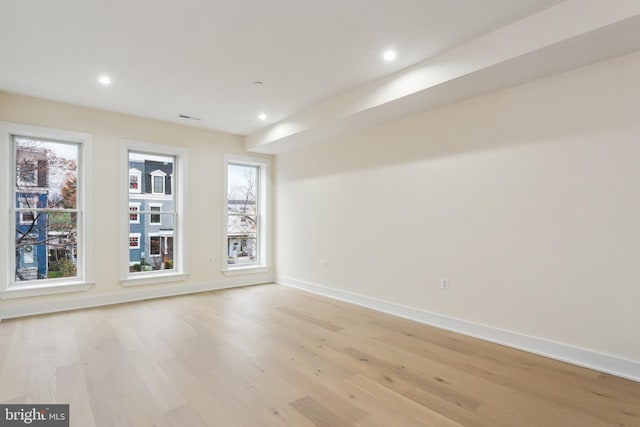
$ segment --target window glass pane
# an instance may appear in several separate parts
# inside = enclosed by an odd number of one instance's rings
[[[150,223],[153,224],[161,224],[161,215],[159,214],[151,214],[150,217]],[[160,212],[161,208],[160,206],[150,206],[150,211],[155,212]]]
[[[228,163],[227,168],[228,179],[227,198],[227,238],[228,264],[248,264],[257,262],[258,258],[257,248],[258,224],[258,204],[259,166]]]
[[[229,214],[227,222],[227,233],[230,235],[236,235],[240,234],[253,233],[257,232],[257,227],[258,217],[255,215],[247,215]]]
[[[48,250],[47,257],[48,255],[49,278],[70,277],[75,277],[77,274],[77,255],[78,251],[77,240],[77,214],[66,212],[48,212],[49,220]]]
[[[29,209],[30,208],[42,208],[46,202],[46,194],[33,195],[33,194],[25,192],[17,195],[17,206],[19,209],[17,216],[18,217],[17,224],[35,224],[38,213]]]
[[[130,190],[139,190],[140,186],[139,188],[140,183],[139,182],[140,178],[139,176],[134,174],[135,175],[130,175],[129,180],[129,186]]]
[[[152,256],[156,256],[160,255],[160,236],[151,236],[150,239],[150,245],[149,254]]]
[[[129,237],[129,248],[131,249],[135,249],[140,247],[140,234],[138,233],[131,233]]]
[[[79,144],[41,140],[17,136],[13,138],[15,155],[15,282],[72,277],[78,276],[78,190]]]
[[[34,223],[29,228],[19,227],[16,233],[16,281],[37,280],[77,276],[78,252],[77,213],[51,211],[37,213]],[[42,231],[45,227],[41,224],[46,224],[46,232]]]
[[[257,250],[257,237],[256,233],[243,233],[245,234],[236,235],[228,234],[228,264],[247,264],[256,262]]]
[[[129,218],[129,273],[138,273],[174,269],[174,235],[175,231],[174,196],[170,191],[165,191],[165,180],[169,180],[174,171],[175,158],[170,156],[154,155],[145,153],[129,152],[129,161]],[[132,182],[133,170],[140,172],[139,193],[132,191]]]
[[[20,207],[19,203],[38,195],[47,195],[39,201],[39,208],[55,208],[72,209],[77,208],[77,176],[79,153],[79,148],[77,144],[36,140],[19,137],[15,137],[16,169],[16,207]]]
[[[154,176],[153,179],[154,190],[152,191],[155,193],[164,193],[164,177],[160,176]]]
[[[247,215],[229,214],[227,224],[227,236],[228,258],[228,264],[239,264],[257,262],[257,247],[258,217],[255,215]]]
[[[49,274],[47,262],[47,245],[43,243],[38,242],[34,239],[23,240],[16,245],[16,261],[15,278],[17,282],[24,281],[40,280],[49,278]],[[75,276],[75,272],[72,273],[71,275]]]
[[[244,165],[228,164],[228,193],[227,200],[229,213],[238,213],[257,214],[257,203],[258,167]]]
[[[129,215],[129,221],[133,223],[139,223],[140,221],[140,215],[138,214],[140,205],[138,204],[130,204],[129,209],[130,214]]]

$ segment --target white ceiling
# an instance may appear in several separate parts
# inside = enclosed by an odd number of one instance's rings
[[[318,103],[406,68],[560,2],[556,0],[167,0],[46,0],[14,1],[2,0],[0,4],[0,90],[245,135],[292,116]],[[392,63],[382,62],[380,54],[389,47],[398,51],[398,59]],[[110,87],[102,87],[95,81],[100,74],[108,74],[114,82]],[[179,113],[199,117],[201,121],[179,119]],[[260,111],[269,115],[263,123],[256,117]],[[261,86],[253,85],[256,79],[265,83]]]

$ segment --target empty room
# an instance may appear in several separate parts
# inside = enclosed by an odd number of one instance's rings
[[[0,426],[317,427],[368,426],[514,427],[519,426],[640,426],[640,0],[184,0],[180,1],[8,0],[0,3],[0,246]]]

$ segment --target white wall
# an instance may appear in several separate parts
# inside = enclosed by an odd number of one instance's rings
[[[285,283],[299,281],[419,309],[621,358],[640,363],[640,94],[640,52],[379,126],[353,135],[277,156],[277,242],[278,274]],[[440,276],[450,277],[450,288],[444,292],[439,286]]]
[[[240,136],[226,134],[49,101],[0,92],[0,121],[19,123],[89,133],[93,138],[92,174],[93,178],[93,241],[89,248],[94,254],[94,286],[86,292],[40,297],[0,300],[0,318],[33,313],[171,294],[268,281],[272,278],[272,271],[261,275],[236,276],[231,279],[224,277],[221,270],[227,255],[222,253],[222,203],[223,153],[244,154],[243,142]],[[120,139],[126,139],[185,147],[189,150],[188,190],[187,201],[189,208],[187,215],[188,231],[189,279],[183,282],[125,288],[119,283],[119,255],[122,251],[119,228],[122,215],[120,211],[119,180],[121,168],[128,166],[120,164]],[[4,164],[6,159],[0,159],[0,164]]]

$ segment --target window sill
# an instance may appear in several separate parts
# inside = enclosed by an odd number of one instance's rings
[[[72,283],[64,284],[42,285],[29,285],[25,286],[15,285],[0,293],[0,299],[8,299],[39,296],[76,292],[88,291],[95,283],[91,282],[74,282]]]
[[[269,267],[264,265],[251,265],[253,266],[232,267],[228,267],[228,269],[222,271],[225,276],[233,276],[251,274],[265,273],[269,271]]]
[[[137,277],[135,276],[120,280],[120,284],[125,287],[130,287],[147,285],[160,284],[172,282],[184,281],[189,277],[189,273],[150,273],[144,274],[144,273]]]

